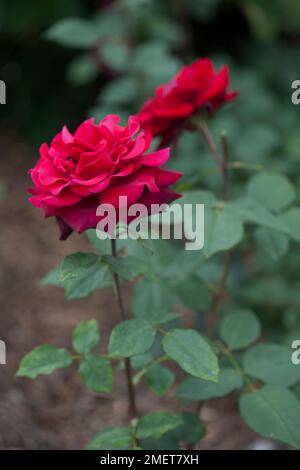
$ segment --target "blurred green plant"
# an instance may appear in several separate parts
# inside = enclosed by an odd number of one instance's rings
[[[47,275],[43,282],[64,288],[68,299],[79,299],[91,294],[97,289],[112,286],[115,272],[125,282],[135,279],[131,304],[133,318],[116,326],[111,335],[107,355],[96,351],[100,340],[99,325],[93,320],[81,323],[73,334],[73,352],[42,346],[28,354],[21,363],[18,375],[30,377],[78,362],[81,379],[91,391],[107,393],[113,388],[113,376],[129,356],[135,373],[134,387],[143,381],[155,394],[183,400],[181,409],[215,398],[234,393],[246,423],[262,436],[280,440],[293,447],[300,448],[299,418],[299,368],[291,363],[291,343],[300,336],[299,253],[300,232],[299,109],[290,102],[291,82],[299,77],[300,6],[298,0],[245,0],[168,2],[140,0],[119,0],[111,3],[109,7],[84,16],[76,11],[55,23],[43,33],[45,40],[60,45],[70,52],[64,71],[71,90],[78,94],[86,89],[95,91],[91,100],[83,99],[82,111],[98,120],[108,113],[118,113],[125,117],[136,111],[157,85],[168,80],[182,64],[199,55],[211,54],[217,64],[230,63],[233,86],[241,95],[235,104],[219,112],[210,123],[219,148],[221,132],[227,130],[229,149],[230,201],[223,201],[219,168],[214,164],[206,145],[196,133],[185,132],[174,149],[169,167],[185,172],[179,188],[184,192],[183,202],[205,203],[206,232],[204,249],[198,253],[187,252],[177,243],[158,240],[147,244],[118,241],[119,264],[111,262],[109,245],[97,239],[93,230],[88,235],[94,251],[68,256],[59,267]],[[140,447],[147,449],[177,449],[183,444],[191,446],[203,437],[205,430],[196,413],[184,411],[179,413],[155,412],[131,421],[127,427],[103,429],[87,446],[93,449],[124,449]],[[195,312],[196,325],[194,330],[183,329],[178,306]],[[187,375],[179,385],[176,377],[174,363]]]

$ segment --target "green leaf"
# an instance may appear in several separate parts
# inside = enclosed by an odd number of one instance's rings
[[[300,208],[298,207],[293,207],[283,214],[282,213],[281,219],[282,223],[283,223],[286,230],[292,239],[298,242],[300,242]]]
[[[61,278],[61,266],[58,266],[52,270],[42,278],[41,283],[43,285],[51,285],[59,287],[62,287]]]
[[[132,307],[134,316],[139,317],[147,318],[152,321],[154,315],[158,316],[161,314],[170,312],[176,301],[176,297],[175,293],[166,283],[150,281],[146,279],[143,279],[135,285],[132,300]]]
[[[262,252],[266,254],[271,260],[275,262],[279,260],[283,256],[287,253],[289,245],[289,240],[288,236],[284,233],[271,229],[264,227],[259,227],[255,232],[255,238],[258,245]]]
[[[132,256],[120,257],[116,257],[108,255],[104,255],[102,259],[103,263],[106,263],[112,271],[118,274],[122,278],[129,281],[133,279],[144,272],[145,268],[144,267],[139,259]]]
[[[223,320],[220,325],[220,336],[226,343],[230,349],[241,349],[246,347],[250,344],[257,340],[261,333],[261,329],[260,324],[257,318],[253,312],[249,310],[245,309],[240,309],[229,314],[225,316]]]
[[[42,374],[47,375],[51,373],[55,370],[61,368],[65,368],[69,367],[72,363],[72,356],[66,349],[62,348],[58,348],[52,345],[41,345],[34,349],[23,358],[20,364],[19,368],[17,372],[17,376],[24,376],[32,379],[37,377],[37,375]]]
[[[151,347],[154,341],[156,333],[155,329],[152,327],[151,323],[144,319],[137,319],[127,320],[118,324],[112,331],[109,342],[109,354],[113,357],[128,357],[144,353],[146,351]]]
[[[146,415],[139,419],[137,426],[137,438],[142,439],[153,438],[158,439],[171,430],[177,427],[182,424],[182,420],[181,415],[170,412],[153,412]]]
[[[189,329],[184,330],[178,329],[174,329],[167,333],[163,339],[163,347],[166,354],[180,365],[180,367],[191,375],[211,381],[218,381],[219,369],[217,356],[213,352],[207,341],[198,333],[196,331]]]
[[[136,99],[139,92],[138,82],[135,77],[125,76],[114,80],[109,82],[101,93],[99,102],[104,102],[113,105],[125,105],[129,104]]]
[[[89,450],[127,450],[132,447],[133,437],[132,432],[129,428],[125,427],[118,427],[114,428],[110,427],[105,429],[96,435],[90,442],[86,447]]]
[[[86,231],[86,234],[89,240],[93,247],[95,247],[99,253],[103,255],[106,254],[110,255],[112,251],[111,243],[111,239],[107,236],[107,238],[103,239],[98,238],[96,229],[91,229]],[[118,240],[117,243],[118,245]]]
[[[92,320],[83,321],[78,324],[74,331],[72,338],[73,349],[79,353],[87,353],[96,347],[100,340],[100,335],[97,321],[92,319]]]
[[[178,296],[184,305],[193,310],[199,311],[208,309],[211,304],[211,294],[207,287],[203,283],[200,279],[195,276],[190,276],[175,285],[175,290]]]
[[[96,353],[91,353],[86,356],[80,360],[79,369],[82,380],[87,387],[91,390],[100,393],[107,393],[112,390],[113,378],[113,371],[109,360],[103,357]]]
[[[146,367],[149,363],[153,361],[153,355],[149,352],[147,352],[136,356],[133,356],[131,359],[131,365],[133,369],[141,369]],[[121,362],[120,366],[122,364]]]
[[[76,253],[66,257],[62,263],[61,272],[61,282],[66,291],[67,298],[72,299],[86,297],[96,289],[102,287],[106,287],[111,285],[111,277],[107,265],[102,263],[101,259],[98,255],[91,253]]]
[[[209,400],[207,399],[222,397],[227,395],[233,391],[242,387],[243,381],[240,375],[233,369],[229,367],[224,367],[220,372],[219,380],[217,383],[205,381],[201,379],[189,377],[180,385],[176,395],[182,399],[199,401],[197,400]]]
[[[205,239],[203,253],[207,258],[220,251],[228,250],[240,242],[243,236],[243,224],[241,218],[238,214],[234,214],[224,206],[217,206],[213,208],[205,206]]]
[[[285,386],[291,386],[300,380],[300,367],[293,364],[291,360],[292,351],[288,346],[270,343],[265,343],[256,345],[246,352],[243,359],[243,366],[246,372],[250,375],[267,383]]]
[[[257,224],[262,226],[281,231],[286,232],[288,231],[286,225],[279,216],[274,215],[266,208],[260,203],[254,199],[247,196],[243,196],[234,202],[227,204],[228,210],[238,214],[246,221]]]
[[[108,42],[104,44],[101,48],[101,54],[103,59],[106,64],[110,66],[114,70],[122,72],[126,71],[130,63],[130,50],[128,45],[123,41],[118,42]]]
[[[148,319],[153,325],[158,326],[160,325],[169,323],[179,319],[180,318],[180,314],[176,313],[166,312],[161,312],[157,311],[150,314],[149,313]]]
[[[292,184],[284,175],[273,173],[261,172],[251,178],[246,187],[246,192],[252,197],[261,203],[265,207],[271,210],[280,211],[290,204],[294,200],[296,195],[294,186]]]
[[[147,369],[146,378],[147,376],[147,382],[149,386],[157,395],[162,396],[168,391],[173,384],[175,380],[175,375],[170,369],[159,364],[155,364]]]
[[[247,424],[255,431],[266,438],[277,439],[297,448],[300,448],[300,429],[299,425],[300,419],[300,404],[295,395],[290,390],[278,386],[268,385],[254,393],[242,395],[240,398],[240,413]]]
[[[91,54],[84,54],[74,58],[68,66],[66,74],[69,82],[74,85],[84,85],[92,82],[100,74],[99,66],[94,58]]]
[[[196,415],[192,413],[188,412],[182,412],[180,415],[182,419],[183,423],[174,430],[170,432],[174,439],[181,443],[196,443],[204,437],[206,432],[204,427],[202,423]]]
[[[93,24],[89,21],[84,19],[78,18],[67,18],[59,21],[53,25],[46,31],[45,36],[47,39],[60,44],[67,47],[71,47],[85,49],[90,49],[96,42],[98,38],[98,34],[97,30]]]

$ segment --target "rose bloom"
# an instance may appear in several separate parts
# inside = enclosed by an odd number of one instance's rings
[[[168,83],[160,86],[156,89],[154,97],[149,99],[143,106],[138,115],[143,128],[148,130],[154,136],[162,136],[162,146],[177,138],[182,128],[191,126],[187,119],[195,113],[206,110],[209,114],[213,113],[223,105],[232,100],[237,96],[238,92],[228,92],[227,89],[229,85],[229,70],[227,66],[223,66],[219,72],[215,71],[212,61],[206,58],[197,60],[189,66],[183,67],[175,77]]]
[[[119,125],[119,115],[109,115],[98,124],[94,124],[94,119],[85,120],[72,135],[66,126],[55,136],[50,145],[44,143],[40,148],[40,157],[35,167],[29,171],[35,187],[28,190],[33,196],[29,199],[34,206],[42,208],[46,217],[55,216],[60,229],[60,239],[65,239],[74,231],[80,233],[91,228],[96,228],[97,224],[101,219],[96,213],[97,207],[101,204],[112,204],[119,211],[119,196],[127,196],[127,207],[135,203],[142,203],[149,209],[151,204],[168,203],[181,196],[169,187],[180,178],[181,173],[167,170],[160,167],[169,159],[170,148],[166,148],[151,153],[145,154],[151,143],[151,136],[147,131],[141,130],[138,118],[134,116],[130,117],[125,128]]]

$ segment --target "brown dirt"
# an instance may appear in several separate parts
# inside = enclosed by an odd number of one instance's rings
[[[98,395],[89,391],[81,384],[75,366],[65,371],[58,371],[50,376],[39,378],[33,381],[15,378],[15,372],[22,357],[31,349],[41,343],[51,343],[60,346],[70,346],[70,336],[75,325],[82,319],[99,318],[104,345],[111,329],[118,320],[111,291],[107,290],[97,292],[89,298],[79,301],[67,301],[62,290],[54,287],[41,287],[38,280],[60,262],[64,256],[75,251],[89,251],[85,236],[72,235],[67,242],[58,242],[55,220],[45,220],[40,212],[28,204],[26,190],[30,183],[26,173],[37,158],[37,150],[19,140],[13,132],[1,131],[0,136],[0,178],[6,184],[7,194],[0,206],[1,225],[0,236],[0,260],[1,304],[0,338],[7,344],[7,365],[0,366],[0,449],[81,449],[93,434],[106,426],[118,425],[126,422],[126,396],[122,372],[118,373],[112,396]],[[247,447],[254,437],[253,433],[244,425],[239,417],[234,400],[230,398],[211,402],[203,408],[201,414],[208,426],[208,433],[199,448],[204,449],[239,449]],[[142,392],[138,399],[140,411],[144,412],[156,409],[163,409],[165,404],[170,405],[170,398],[162,400],[149,393],[145,386],[141,385]],[[175,399],[171,399],[172,408],[176,410],[179,405]]]

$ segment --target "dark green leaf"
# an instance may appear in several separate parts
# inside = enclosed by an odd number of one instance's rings
[[[276,211],[280,211],[283,209],[293,201],[295,197],[295,189],[291,182],[283,175],[273,173],[261,172],[251,178],[246,188],[246,192],[252,197],[260,202],[266,208]]]
[[[25,356],[21,362],[19,368],[17,372],[17,376],[24,376],[32,379],[41,374],[47,375],[51,373],[55,370],[61,368],[65,368],[69,367],[72,363],[72,356],[66,349],[62,348],[58,348],[52,345],[42,345],[37,347]]]
[[[221,369],[218,383],[210,382],[198,378],[188,377],[179,387],[177,394],[181,399],[192,400],[198,401],[199,400],[209,400],[207,399],[222,397],[227,395],[236,389],[241,388],[243,384],[241,376],[233,369],[229,367]]]
[[[73,349],[79,353],[87,353],[96,347],[100,340],[100,335],[97,320],[86,320],[88,321],[83,321],[78,324],[74,331],[72,338]]]
[[[100,393],[107,393],[112,390],[113,378],[113,371],[109,360],[103,357],[96,353],[91,353],[80,360],[79,369],[82,380],[87,387],[91,390]]]
[[[131,448],[133,440],[132,432],[129,428],[125,427],[120,427],[114,428],[110,427],[105,429],[94,437],[86,447],[89,450],[127,450]]]
[[[207,258],[220,251],[228,250],[240,242],[243,236],[243,225],[241,217],[237,213],[235,214],[229,210],[228,210],[226,206],[217,206],[213,208],[205,206],[205,239],[203,252]]]
[[[222,339],[226,342],[230,349],[239,349],[244,348],[259,338],[261,331],[260,323],[255,315],[251,310],[242,309],[233,312],[225,316],[220,326],[220,335]]]
[[[142,439],[153,438],[158,439],[169,431],[174,429],[182,424],[182,419],[180,415],[174,413],[168,412],[153,412],[146,415],[139,419],[137,427],[137,438]]]
[[[190,329],[185,330],[175,329],[166,334],[163,340],[163,347],[166,354],[180,365],[183,370],[194,376],[207,380],[218,382],[219,369],[217,356],[213,352],[207,341],[200,334],[195,331]]]
[[[87,20],[79,18],[67,18],[59,21],[53,25],[46,31],[45,36],[47,39],[60,44],[64,46],[71,47],[86,49],[90,49],[94,45],[98,38],[98,34],[97,30],[91,22]]]
[[[66,290],[66,294],[69,299],[80,298],[86,297],[96,289],[102,287],[108,287],[111,283],[111,277],[107,265],[102,263],[101,258],[95,254],[91,253],[76,253],[66,257],[63,262],[61,269],[61,281],[63,286]]]
[[[43,285],[51,285],[59,287],[62,287],[61,278],[61,266],[58,266],[52,270],[46,275],[42,278],[41,283]]]
[[[289,347],[283,345],[268,343],[256,345],[246,352],[243,361],[243,365],[246,372],[250,375],[267,383],[285,386],[291,386],[300,380],[300,367],[293,364],[291,359],[292,351]]]
[[[147,381],[149,386],[157,395],[162,396],[168,391],[173,384],[175,380],[175,375],[170,369],[159,364],[155,364],[148,368],[146,373]]]
[[[246,221],[260,225],[266,227],[284,232],[288,232],[287,228],[285,223],[283,223],[279,216],[274,215],[266,208],[260,203],[254,199],[247,196],[243,196],[236,201],[228,204],[228,210],[238,214]]]
[[[199,419],[195,414],[188,412],[182,412],[180,416],[184,422],[178,427],[174,430],[169,433],[179,442],[188,443],[196,443],[204,437],[205,433],[205,429],[203,425]]]
[[[275,262],[279,260],[283,256],[287,253],[289,245],[289,240],[288,236],[284,233],[271,229],[264,227],[259,227],[255,232],[256,241],[258,245],[262,252],[266,254],[271,260]]]
[[[191,276],[176,284],[175,289],[178,296],[184,305],[193,310],[199,311],[208,309],[211,303],[211,294],[207,287],[203,283],[202,281],[195,276]]]
[[[109,266],[112,271],[117,273],[121,277],[126,280],[132,280],[136,277],[141,274],[145,271],[145,267],[144,267],[139,259],[132,256],[120,257],[116,257],[108,255],[104,255],[102,259],[103,263],[105,263]]]
[[[175,292],[165,283],[159,282],[153,282],[143,279],[135,285],[132,301],[132,306],[133,312],[136,317],[140,317],[147,318],[152,321],[152,317],[157,313],[159,315],[163,313],[169,313],[172,309],[173,305],[175,304],[176,298]]]
[[[109,342],[109,354],[113,357],[128,357],[144,353],[146,351],[150,348],[154,341],[156,333],[155,329],[152,326],[147,320],[141,318],[137,319],[127,320],[117,325],[112,331]]]
[[[266,438],[277,439],[297,448],[300,448],[300,429],[299,425],[300,419],[300,403],[292,392],[279,386],[267,385],[256,392],[249,394],[245,394],[240,397],[240,411],[242,416],[245,421],[252,429]]]

